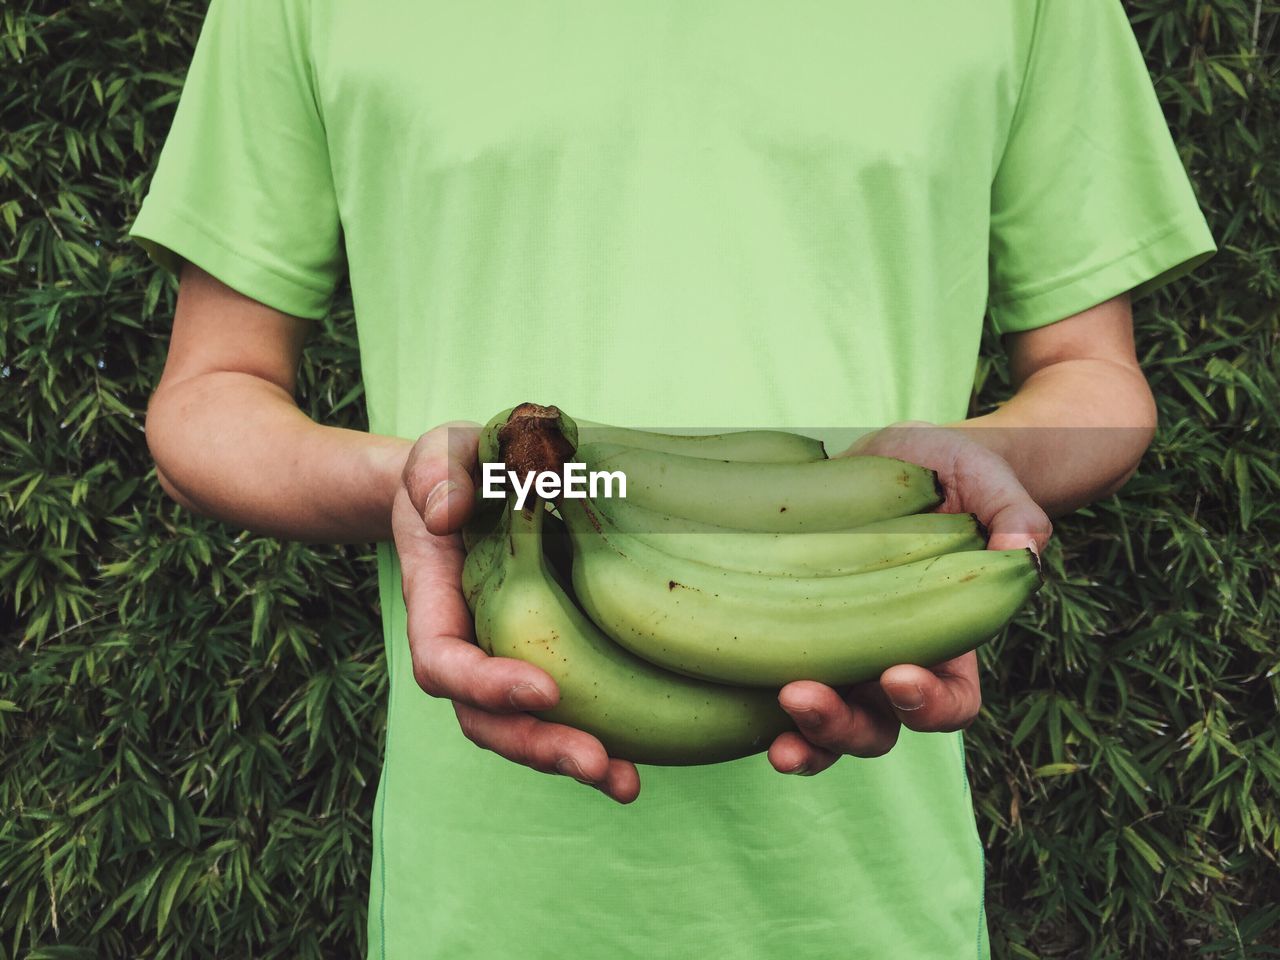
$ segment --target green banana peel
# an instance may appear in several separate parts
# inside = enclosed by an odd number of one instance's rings
[[[473,586],[476,641],[489,655],[514,657],[535,664],[552,676],[561,691],[558,705],[535,715],[586,731],[599,738],[611,756],[645,764],[686,765],[722,762],[764,751],[779,733],[795,727],[777,702],[776,692],[708,683],[660,669],[616,645],[597,628],[558,584],[546,560],[542,538],[546,509],[540,500],[533,509],[516,511],[508,505],[498,532],[478,544],[467,560],[466,581]]]
[[[766,532],[742,531],[651,511],[626,498],[591,499],[592,509],[608,530],[632,537],[667,554],[722,569],[756,574],[819,577],[837,576],[895,566],[948,553],[986,548],[985,530],[975,515],[930,513],[880,520],[846,530],[805,532]]]
[[[965,653],[992,638],[1042,585],[1037,560],[1029,550],[963,551],[869,572],[830,577],[769,576],[726,570],[666,554],[632,537],[607,529],[586,500],[571,500],[559,505],[574,544],[573,586],[583,609],[608,636],[640,657],[666,669],[717,682],[777,688],[803,678],[837,686],[870,680],[892,665],[907,663],[929,666]]]
[[[768,532],[839,530],[931,510],[943,501],[943,492],[934,471],[901,460],[872,456],[855,456],[799,463],[746,463],[706,459],[610,444],[582,444],[574,455],[591,472],[619,472],[626,476],[626,499],[655,512],[735,529]]]

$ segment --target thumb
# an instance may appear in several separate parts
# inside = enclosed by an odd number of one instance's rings
[[[1028,497],[1024,496],[1003,506],[993,514],[987,524],[989,531],[988,550],[1031,549],[1038,561],[1052,534],[1052,523],[1042,509]]]
[[[471,515],[475,496],[474,472],[477,466],[477,448],[480,426],[472,422],[456,421],[439,426],[422,435],[411,450],[402,475],[402,482],[413,506],[422,518],[429,532],[437,536],[445,536],[457,532]]]

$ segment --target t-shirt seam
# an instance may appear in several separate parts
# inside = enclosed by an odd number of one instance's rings
[[[979,880],[979,892],[975,958],[981,960],[983,935],[985,928],[985,896],[986,892],[985,869],[985,849],[975,821],[974,827],[978,850]],[[957,739],[960,771],[964,794],[969,809],[973,815],[973,798],[968,776],[964,732],[957,730]]]
[[[1195,219],[1189,214],[1183,214],[1166,223],[1157,233],[1148,235],[1131,247],[1099,264],[1083,267],[1065,275],[1049,280],[1036,282],[1010,291],[997,293],[990,298],[990,305],[995,308],[1028,301],[1062,290],[1090,277],[1123,263],[1182,229],[1192,224]]]
[[[396,688],[394,672],[393,653],[389,651],[387,661],[388,686],[387,703],[387,715],[384,732],[384,754],[381,775],[382,802],[380,806],[377,829],[377,837],[379,857],[379,891],[378,918],[380,933],[380,960],[387,960],[387,935],[386,912],[388,898],[386,845],[386,812],[390,797],[389,776],[391,753],[391,724],[395,714]],[[399,562],[394,546],[388,546],[386,552],[390,558],[389,569],[393,609],[381,611],[384,631],[389,630],[393,641],[398,632],[396,628],[395,605],[396,585]],[[381,557],[379,558],[378,578],[383,576]]]
[[[389,778],[389,751],[386,751],[381,774],[381,781],[383,789],[383,800],[379,811],[378,834],[379,869],[379,919],[380,942],[379,946],[380,960],[386,960],[387,940],[386,908],[388,895],[387,888],[387,871],[385,841],[386,827],[386,808],[390,797]],[[389,693],[388,708],[388,718],[385,735],[389,740],[391,709]]]
[[[331,296],[332,284],[327,280],[305,275],[291,276],[283,272],[276,267],[246,256],[232,247],[225,239],[208,229],[177,203],[161,209],[161,215],[172,218],[213,244],[240,264],[258,270],[308,293],[324,297]],[[144,230],[136,235],[165,246],[184,260],[190,260],[165,240],[158,237],[149,236],[144,224]]]

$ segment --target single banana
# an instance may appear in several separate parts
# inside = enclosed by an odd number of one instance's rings
[[[935,472],[900,460],[873,456],[854,456],[802,463],[743,463],[698,458],[609,444],[590,443],[578,446],[573,459],[584,464],[589,472],[620,472],[626,476],[626,499],[659,513],[741,530],[779,532],[843,530],[881,520],[924,512],[942,503],[942,492]]]
[[[608,425],[561,415],[564,420],[571,420],[575,427],[568,439],[575,445],[588,442],[615,443],[630,447],[680,454],[694,457],[745,462],[802,462],[826,459],[826,450],[822,441],[789,431],[754,429],[702,435],[672,434]],[[498,432],[517,408],[508,408],[491,419],[482,430],[479,453],[481,462],[499,462],[502,458],[499,451]]]
[[[506,510],[505,506],[495,514],[479,513],[462,529],[466,556],[461,579],[463,595],[469,607],[474,611],[476,599],[491,569],[501,558],[501,552],[506,546],[506,528],[503,523]],[[566,526],[559,517],[547,512],[543,522],[542,536],[544,552],[550,573],[563,590],[571,591],[572,546]]]
[[[601,498],[592,501],[592,508],[610,532],[625,534],[668,554],[723,569],[765,575],[824,577],[876,570],[954,552],[981,550],[986,546],[985,530],[974,514],[922,514],[883,520],[846,530],[774,533],[742,531],[653,512],[627,498]]]
[[[765,750],[778,734],[793,727],[773,692],[709,683],[664,671],[622,649],[604,636],[558,585],[545,560],[542,539],[545,506],[539,501],[531,510],[507,509],[484,575],[472,571],[468,580],[483,580],[473,599],[477,642],[488,654],[522,659],[544,669],[557,683],[561,697],[556,706],[535,715],[581,729],[599,738],[611,756],[648,764],[687,765],[727,761]],[[481,566],[481,549],[468,556],[467,566]]]
[[[500,560],[500,553],[504,540],[500,533],[502,528],[500,524],[490,534],[474,540],[468,546],[461,577],[461,585],[464,598],[473,612],[481,591],[485,585],[490,573]]]
[[[573,584],[579,601],[595,623],[619,644],[660,667],[717,682],[776,687],[804,678],[839,686],[873,678],[893,664],[910,663],[928,666],[957,656],[992,638],[1016,613],[1041,583],[1037,559],[1027,550],[954,553],[871,572],[820,578],[767,576],[723,570],[665,554],[633,537],[609,531],[586,499],[559,502],[574,545]]]
[[[464,528],[462,532],[467,559],[462,576],[463,593],[469,606],[474,610],[474,599],[493,565],[498,559],[507,538],[502,523],[506,507],[502,500],[503,506],[494,513],[476,513]],[[572,545],[564,522],[555,514],[548,512],[544,518],[542,533],[544,552],[551,573],[562,588],[571,592]]]
[[[707,459],[760,463],[796,463],[826,459],[825,445],[819,440],[793,432],[756,429],[697,435],[671,434],[608,425],[577,419],[580,443],[612,443],[635,448]]]
[[[468,605],[474,610],[474,601],[498,556],[506,501],[482,498],[477,495],[471,516],[461,530],[461,537],[466,556],[461,579],[462,591]]]

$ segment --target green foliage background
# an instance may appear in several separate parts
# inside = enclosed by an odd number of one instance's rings
[[[372,550],[282,544],[197,519],[165,500],[156,483],[141,431],[146,399],[161,370],[175,290],[125,238],[171,117],[205,5],[203,0],[94,0],[74,4],[9,0],[0,5],[0,668],[0,958],[350,957],[363,951],[370,819],[378,769],[385,688]],[[968,737],[972,790],[989,859],[987,905],[996,957],[1255,958],[1280,956],[1280,661],[1278,351],[1280,336],[1280,91],[1276,2],[1150,0],[1126,4],[1221,252],[1206,268],[1137,306],[1141,354],[1160,400],[1162,429],[1140,473],[1119,496],[1059,523],[1052,587],[1009,635],[984,649],[986,707]],[[351,310],[340,305],[307,350],[300,401],[317,420],[363,427]],[[984,408],[1008,393],[997,343],[989,342],[974,406]]]

